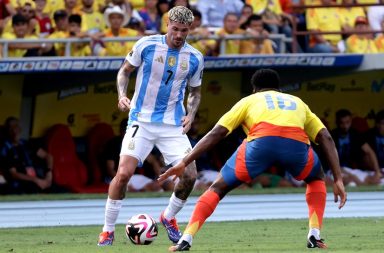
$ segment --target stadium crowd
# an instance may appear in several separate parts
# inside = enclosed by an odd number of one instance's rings
[[[61,39],[70,38],[87,39],[71,43],[70,56],[125,56],[130,50],[138,37],[153,34],[165,33],[167,16],[167,11],[174,6],[183,5],[193,9],[195,20],[191,28],[190,43],[205,55],[214,56],[221,54],[272,54],[281,51],[280,39],[270,35],[282,34],[287,38],[292,38],[294,30],[300,31],[321,32],[298,37],[291,42],[286,41],[286,51],[321,53],[373,53],[384,52],[384,35],[378,31],[384,30],[384,6],[359,7],[355,4],[377,4],[380,0],[210,0],[197,0],[193,1],[183,0],[0,0],[0,37],[5,40],[30,39],[28,43],[8,43],[7,57],[50,56],[65,56],[65,43],[52,43],[40,42],[38,38]],[[230,39],[225,41],[225,52],[220,52],[220,43],[227,35],[248,35],[247,39]],[[131,38],[131,41],[104,41],[103,38]],[[330,7],[312,8],[296,8],[301,5],[322,5]],[[343,4],[345,7],[332,7],[333,4]],[[3,51],[0,49],[0,58]]]
[[[65,153],[63,158],[48,152],[46,141],[26,140],[21,139],[21,125],[17,118],[9,117],[4,124],[1,134],[0,155],[0,193],[4,194],[73,192],[73,188],[68,187],[56,180],[52,174],[60,174],[60,180],[66,181],[65,177],[72,177],[60,171],[54,160],[67,160]],[[331,131],[339,155],[343,176],[344,183],[349,186],[374,185],[384,185],[384,110],[376,113],[375,123],[373,127],[369,128],[366,120],[359,117],[354,117],[350,111],[345,109],[340,109],[336,114],[336,128]],[[246,136],[240,127],[217,145],[214,149],[203,155],[197,160],[198,176],[195,186],[195,190],[205,190],[213,182],[222,166]],[[167,168],[159,151],[155,148],[141,166],[136,170],[127,187],[127,191],[131,192],[154,191],[172,191],[175,183],[170,179],[160,185],[156,180],[161,173]],[[116,173],[122,136],[126,128],[127,120],[125,119],[121,122],[120,135],[108,138],[104,144],[99,147],[102,151],[94,158],[78,153],[77,155],[87,167],[91,166],[93,158],[99,163],[98,167],[102,182],[107,185]],[[302,187],[305,183],[297,181],[288,174],[276,168],[270,168],[268,172],[264,173],[248,184],[244,184],[241,188]],[[197,116],[188,135],[193,147],[203,135],[199,133],[200,118]],[[316,149],[316,145],[312,145],[319,156],[327,176],[327,182],[330,186],[333,178],[322,157],[321,151]],[[90,175],[86,184],[92,185],[96,175]],[[105,192],[107,188],[99,188],[95,192]],[[92,170],[89,168],[84,172],[93,174]],[[97,138],[101,138],[101,134],[96,134]],[[89,146],[94,144],[87,142]],[[64,143],[62,149],[66,149]]]

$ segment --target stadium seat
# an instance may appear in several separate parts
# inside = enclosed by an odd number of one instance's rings
[[[92,127],[87,136],[87,156],[89,167],[90,176],[90,180],[91,184],[98,184],[103,183],[102,172],[103,166],[102,162],[102,158],[106,143],[115,136],[112,128],[110,124],[104,123],[99,123]]]
[[[76,149],[74,140],[68,126],[63,124],[56,124],[47,132],[47,151],[52,155],[54,160],[53,165],[53,181],[60,186],[64,187],[75,193],[106,193],[109,186],[105,184],[97,185],[87,185],[88,177],[87,169],[82,161],[78,157],[76,153]]]
[[[366,118],[355,116],[352,120],[352,125],[351,127],[358,131],[360,133],[364,133],[369,130],[369,125]]]

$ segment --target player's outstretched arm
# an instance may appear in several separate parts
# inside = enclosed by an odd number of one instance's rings
[[[130,101],[127,97],[127,91],[129,80],[130,75],[135,69],[135,67],[130,64],[126,59],[123,64],[119,70],[117,76],[117,81],[116,86],[117,84],[118,100],[118,108],[122,111],[128,111],[130,108]]]
[[[325,127],[319,131],[316,138],[316,142],[320,145],[321,149],[324,154],[333,174],[334,180],[333,186],[334,196],[334,200],[336,204],[340,197],[339,209],[345,205],[347,199],[347,195],[345,191],[340,168],[338,154],[333,140],[329,132]]]
[[[175,176],[174,179],[182,175],[184,171],[186,166],[188,166],[191,162],[195,160],[203,153],[210,149],[214,146],[222,139],[228,134],[229,130],[221,125],[216,125],[213,129],[204,136],[195,146],[189,154],[185,156],[181,162],[167,170],[167,171],[159,176],[158,181],[163,181],[171,176]]]

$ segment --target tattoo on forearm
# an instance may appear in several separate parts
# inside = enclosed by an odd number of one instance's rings
[[[187,102],[187,107],[188,115],[190,115],[192,119],[194,118],[196,114],[200,103],[201,97],[200,87],[192,88],[190,88],[190,89]]]
[[[130,72],[124,65],[119,71],[117,77],[117,84],[118,99],[120,99],[122,97],[127,96],[127,91],[129,80]]]

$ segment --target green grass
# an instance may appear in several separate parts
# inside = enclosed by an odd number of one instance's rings
[[[195,238],[192,252],[209,252],[213,253],[224,252],[303,252],[309,252],[305,245],[307,230],[307,220],[261,220],[257,221],[237,222],[207,222]],[[0,252],[25,253],[85,253],[89,252],[118,253],[132,252],[137,253],[144,252],[155,253],[166,252],[170,244],[163,228],[159,227],[159,236],[153,244],[145,246],[136,246],[132,244],[125,238],[123,225],[117,225],[116,241],[112,247],[100,248],[95,245],[101,226],[58,227],[36,228],[0,229],[1,239]],[[383,252],[384,218],[341,218],[337,219],[325,219],[322,234],[330,249],[321,252]]]
[[[89,199],[105,199],[107,195],[105,194],[73,194],[69,193],[67,194],[42,194],[20,195],[6,195],[0,196],[0,202],[5,201],[25,201],[48,200],[66,200]],[[305,193],[305,187],[300,188],[259,188],[237,189],[231,192],[230,195],[259,194],[275,194],[298,193]],[[141,193],[127,193],[126,198],[162,197],[168,197],[172,194],[169,192],[156,193],[146,192]],[[355,192],[380,191],[384,191],[384,186],[361,186],[359,187],[348,187],[346,192]],[[202,192],[200,191],[193,191],[191,196],[200,196]],[[328,188],[327,191],[332,192],[332,188]]]

